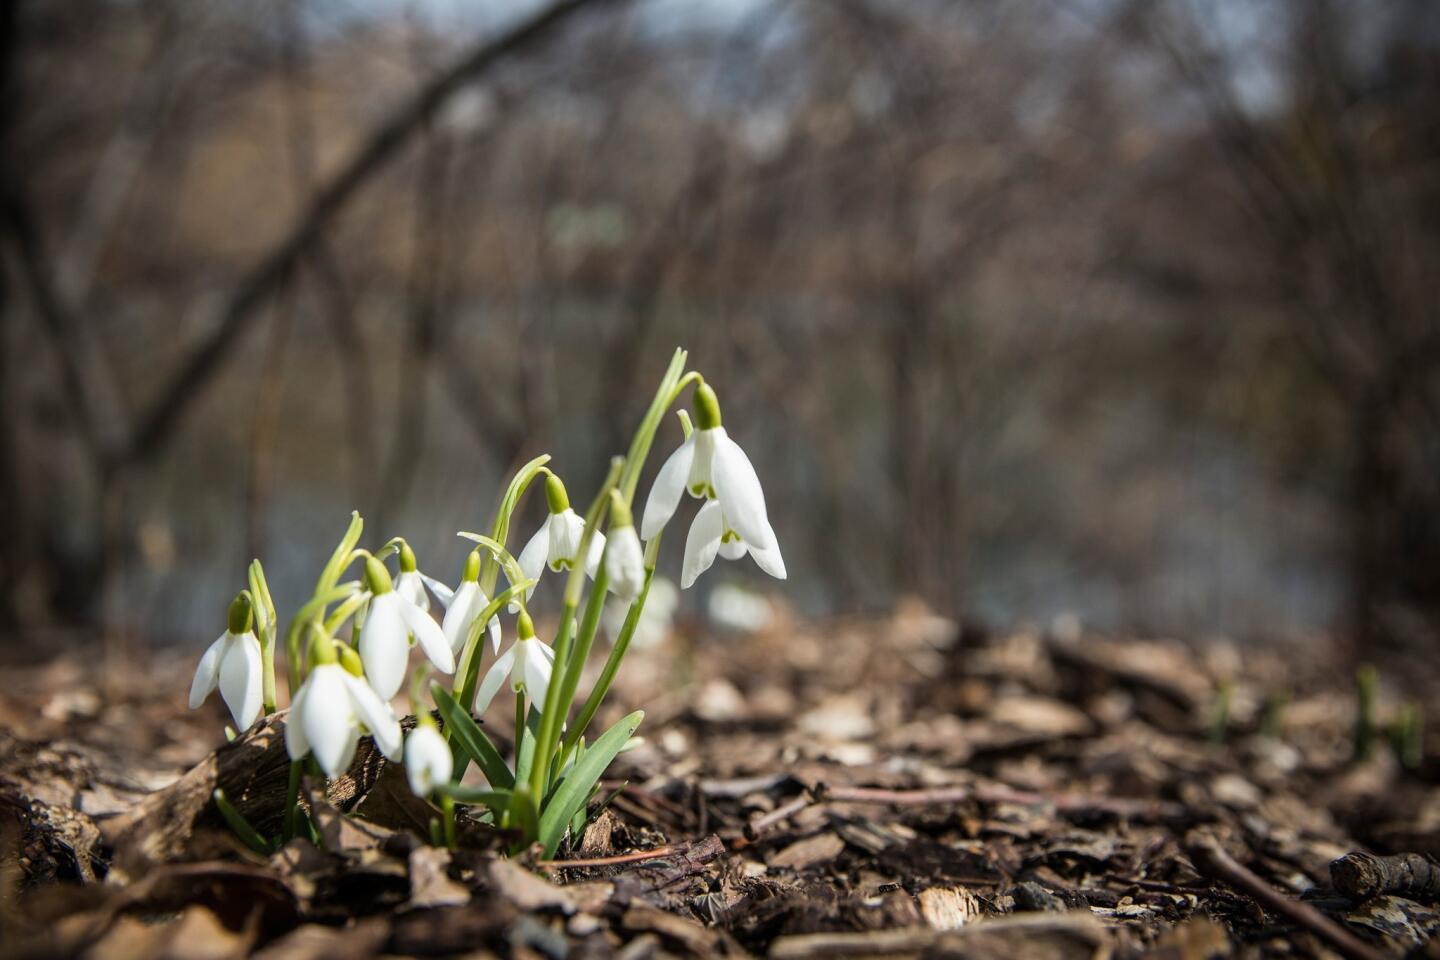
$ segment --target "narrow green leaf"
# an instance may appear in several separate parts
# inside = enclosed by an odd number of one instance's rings
[[[473,805],[481,805],[502,813],[510,809],[512,798],[512,791],[508,789],[487,789],[451,785],[439,788],[439,792],[447,794],[457,802]]]
[[[432,684],[432,695],[446,724],[446,729],[454,732],[454,740],[479,767],[491,786],[509,790],[514,784],[514,778],[494,744],[449,692],[438,684]]]
[[[268,855],[273,852],[273,847],[245,818],[227,799],[222,789],[213,790],[212,796],[222,816],[232,830],[246,845],[259,854]]]
[[[620,721],[606,732],[578,758],[574,766],[546,805],[540,819],[539,837],[547,858],[553,856],[577,810],[583,807],[600,777],[643,720],[644,711],[636,711]]]

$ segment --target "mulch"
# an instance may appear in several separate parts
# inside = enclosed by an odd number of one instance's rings
[[[754,636],[684,628],[660,647],[632,651],[607,711],[646,710],[642,745],[621,755],[607,776],[608,805],[553,861],[503,854],[505,838],[462,816],[458,850],[434,849],[421,840],[430,811],[409,796],[397,769],[365,750],[348,776],[311,793],[325,849],[298,840],[267,857],[248,851],[227,830],[206,798],[217,783],[262,831],[275,827],[285,766],[278,719],[260,723],[237,743],[221,745],[222,709],[183,710],[193,657],[142,650],[62,651],[0,674],[0,957],[690,957],[1021,957],[1440,956],[1440,767],[1431,741],[1418,766],[1402,764],[1385,733],[1407,696],[1425,703],[1426,676],[1383,671],[1371,749],[1357,757],[1353,675],[1309,647],[1255,648],[1087,635],[1076,627],[986,635],[905,605],[888,617],[782,621]],[[487,725],[497,743],[509,743],[508,719],[493,711]]]

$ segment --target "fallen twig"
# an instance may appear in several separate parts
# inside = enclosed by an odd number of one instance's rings
[[[1338,892],[1354,901],[1362,901],[1378,895],[1393,894],[1415,900],[1432,901],[1440,898],[1440,862],[1423,854],[1407,853],[1389,856],[1378,856],[1364,852],[1353,852],[1331,862],[1329,870],[1333,885]]]
[[[1225,883],[1252,898],[1266,910],[1284,917],[1313,934],[1353,960],[1385,960],[1385,954],[1364,942],[1310,905],[1286,896],[1275,889],[1224,851],[1214,837],[1207,834],[1192,835],[1186,841],[1186,851],[1197,870],[1211,879]]]
[[[536,866],[547,869],[568,868],[589,868],[609,866],[660,859],[675,853],[684,848],[673,845],[665,845],[652,849],[605,857],[563,860],[547,860],[537,861]]]
[[[753,819],[744,826],[744,833],[747,838],[753,840],[775,825],[812,805],[815,801],[808,792],[801,794],[771,811]]]

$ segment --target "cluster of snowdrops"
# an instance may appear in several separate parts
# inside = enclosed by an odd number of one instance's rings
[[[259,560],[249,566],[249,585],[231,604],[227,630],[201,656],[189,702],[197,708],[217,686],[234,720],[236,736],[276,709],[276,648],[283,645],[292,699],[284,724],[291,771],[284,820],[277,837],[265,837],[217,790],[219,812],[244,841],[265,852],[297,835],[319,836],[302,800],[306,771],[332,778],[347,772],[365,733],[390,761],[403,761],[411,790],[435,805],[434,841],[454,845],[456,803],[476,805],[481,820],[512,832],[517,850],[539,842],[550,856],[568,833],[582,828],[602,773],[633,736],[644,714],[637,710],[590,742],[586,733],[615,676],[644,610],[663,532],[687,493],[703,502],[689,526],[680,585],[687,588],[720,556],[733,560],[749,555],[766,573],[784,579],[784,564],[754,467],[723,426],[718,396],[677,350],[625,457],[614,457],[608,475],[583,516],[572,507],[564,484],[541,455],[511,478],[488,534],[460,532],[475,544],[454,587],[421,571],[411,546],[398,536],[372,552],[358,546],[364,525],[358,513],[321,573],[312,595],[282,629]],[[667,413],[693,387],[694,422],[684,410],[677,411],[684,439],[659,469],[646,500],[638,532],[630,510],[645,460]],[[566,575],[562,605],[552,643],[538,636],[527,605],[545,570]],[[588,695],[575,707],[608,594],[629,607]],[[508,761],[474,720],[504,688],[515,697],[515,745]],[[549,514],[516,557],[506,547],[512,517],[532,483],[542,480]],[[415,725],[406,736],[390,702],[405,688],[412,645],[425,654],[407,686]],[[459,782],[472,761],[485,777],[483,789]],[[423,699],[432,671],[452,679],[428,685],[443,731]]]

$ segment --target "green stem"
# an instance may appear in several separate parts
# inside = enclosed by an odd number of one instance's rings
[[[282,832],[282,837],[285,842],[292,840],[296,834],[296,822],[298,814],[298,799],[302,773],[303,761],[292,761],[290,765]]]
[[[454,798],[448,793],[442,793],[440,797],[443,815],[443,829],[445,845],[449,849],[453,850],[457,847],[455,804]]]
[[[580,711],[576,721],[567,732],[564,739],[566,758],[572,752],[587,729],[613,682],[638,625],[654,574],[654,565],[647,564],[645,580],[641,592],[632,604],[619,634],[608,656],[601,673]]]

